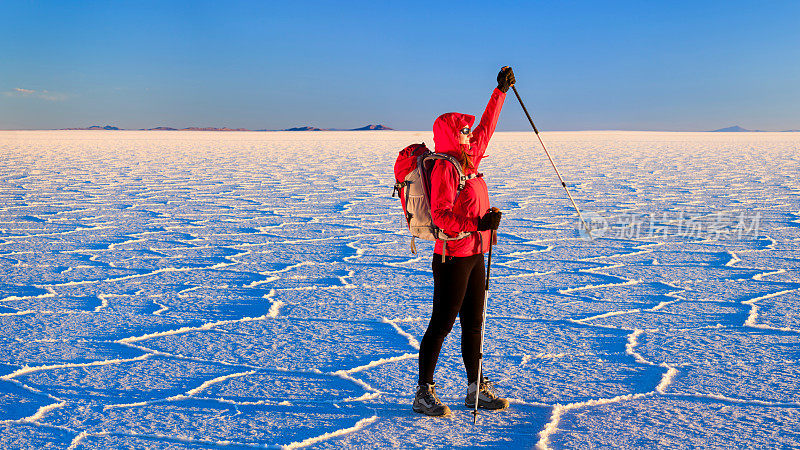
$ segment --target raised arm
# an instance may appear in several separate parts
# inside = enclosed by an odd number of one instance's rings
[[[498,86],[493,91],[489,101],[477,127],[473,131],[473,135],[472,142],[475,147],[474,156],[476,165],[482,158],[488,145],[490,139],[494,132],[504,101],[506,93],[511,86],[516,82],[511,68],[507,66],[501,69],[497,76]]]

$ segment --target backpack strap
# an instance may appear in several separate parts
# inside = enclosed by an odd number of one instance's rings
[[[450,162],[456,170],[459,177],[457,191],[459,192],[464,189],[467,180],[479,177],[481,174],[474,174],[464,175],[461,165],[456,158],[448,154],[442,153],[431,153],[424,156],[423,163],[425,166],[425,172],[429,174],[433,167],[428,168],[427,162],[431,160],[445,160]]]
[[[406,196],[405,201],[406,208],[404,208],[404,213],[407,219],[407,223],[409,226],[412,218],[412,213],[408,212],[408,208],[410,196],[410,191],[409,187],[411,183],[409,181],[405,181],[401,184],[405,187],[405,192]],[[412,243],[412,248],[414,248],[413,241]],[[398,192],[398,198],[400,195]],[[415,251],[412,253],[416,253]]]

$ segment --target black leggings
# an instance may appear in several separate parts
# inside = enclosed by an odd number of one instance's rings
[[[462,329],[461,347],[463,360],[470,384],[478,379],[478,358],[480,350],[480,339],[484,301],[485,281],[484,254],[465,257],[448,257],[446,262],[442,264],[441,255],[434,254],[432,265],[434,281],[433,307],[430,322],[420,345],[419,360],[419,384],[433,383],[433,376],[444,339],[452,329],[457,315],[459,316]]]

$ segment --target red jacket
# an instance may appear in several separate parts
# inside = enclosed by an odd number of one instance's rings
[[[460,240],[446,242],[446,256],[469,256],[487,252],[489,248],[490,231],[477,232],[479,218],[483,216],[490,207],[487,185],[481,176],[467,180],[465,187],[457,196],[458,176],[456,169],[448,162],[440,160],[434,164],[431,175],[431,207],[433,223],[453,237],[461,231],[474,232],[469,236]],[[465,175],[476,173],[497,123],[506,94],[495,88],[479,123],[473,130],[473,134],[466,152],[470,157],[474,167],[465,167]],[[433,127],[435,151],[451,155],[461,160],[461,152],[457,135],[458,130],[466,126],[471,127],[475,119],[472,115],[456,113],[446,113],[437,118]],[[435,253],[441,255],[443,250],[444,241],[436,240]]]

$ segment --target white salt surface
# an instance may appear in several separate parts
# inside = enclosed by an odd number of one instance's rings
[[[575,215],[532,133],[496,133],[482,167],[493,203],[505,213],[494,255],[487,324],[486,371],[513,403],[507,411],[481,413],[477,427],[462,404],[465,387],[457,325],[445,344],[436,376],[441,397],[454,410],[450,418],[430,419],[411,412],[418,346],[430,314],[432,245],[419,242],[420,255],[411,255],[398,200],[390,197],[394,157],[405,144],[433,139],[427,132],[310,132],[283,133],[0,131],[0,448],[370,448],[374,447],[623,448],[795,448],[800,446],[800,246],[800,136],[796,133],[670,133],[614,132],[542,133],[576,200],[591,218],[632,217],[633,212],[659,218],[652,236],[617,224],[593,242],[579,238]],[[758,227],[745,234],[686,233],[677,227],[681,213],[713,223],[758,215]]]

